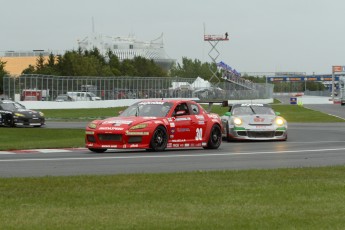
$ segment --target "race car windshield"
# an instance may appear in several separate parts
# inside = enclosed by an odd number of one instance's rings
[[[273,110],[271,108],[262,106],[247,106],[245,107],[240,107],[234,108],[233,113],[233,115],[237,115],[235,116],[242,115],[247,115],[260,114],[273,115],[275,114]]]
[[[139,102],[129,107],[119,115],[122,117],[137,116],[142,117],[165,117],[168,113],[172,107],[173,104],[168,102]]]
[[[26,108],[22,105],[18,103],[3,103],[1,106],[3,110],[11,111],[15,111],[19,109],[24,109]]]

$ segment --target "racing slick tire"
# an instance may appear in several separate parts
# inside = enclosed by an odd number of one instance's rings
[[[103,149],[91,148],[87,148],[91,151],[97,153],[102,153],[106,151],[108,149]]]
[[[8,114],[4,116],[3,117],[3,122],[4,126],[11,127],[15,127],[15,125],[14,120],[12,115],[8,115]]]
[[[218,149],[221,143],[222,139],[222,135],[220,126],[215,124],[212,128],[211,131],[209,139],[206,147],[203,148],[205,149]]]
[[[147,151],[164,151],[167,146],[168,140],[168,135],[166,129],[162,126],[158,126],[155,130],[152,136],[150,143],[150,149],[147,149]]]
[[[226,128],[226,141],[228,142],[232,142],[233,140],[229,135],[230,131],[229,128],[229,124],[227,121]]]

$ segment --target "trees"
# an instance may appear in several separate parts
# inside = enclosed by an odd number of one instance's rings
[[[3,92],[3,77],[7,74],[9,73],[5,70],[5,68],[6,62],[5,62],[0,59],[0,94],[4,93]]]
[[[170,71],[170,76],[176,76],[180,77],[193,78],[200,77],[204,79],[208,80],[211,78],[212,74],[210,70],[211,67],[213,71],[216,71],[217,67],[213,62],[212,64],[205,62],[207,63],[201,63],[201,61],[197,59],[192,60],[185,57],[183,57],[182,60],[182,65],[178,63],[174,65]]]
[[[168,74],[152,60],[149,60],[142,57],[136,57],[133,59],[120,62],[117,56],[110,51],[104,56],[100,54],[99,49],[95,48],[88,51],[82,51],[81,49],[68,51],[62,56],[55,56],[51,53],[47,59],[47,61],[41,54],[36,60],[36,66],[29,66],[21,73],[30,74],[40,74],[66,76],[131,76],[152,77],[154,76],[159,77],[164,77]]]

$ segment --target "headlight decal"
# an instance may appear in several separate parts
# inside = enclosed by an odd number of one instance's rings
[[[20,113],[15,113],[14,115],[18,117],[25,117],[25,115]]]
[[[88,124],[88,127],[91,129],[96,129],[97,125],[97,124],[91,122],[91,123]]]
[[[130,128],[130,130],[143,129],[147,127],[149,125],[146,123],[141,123],[143,124],[139,124],[134,126]]]

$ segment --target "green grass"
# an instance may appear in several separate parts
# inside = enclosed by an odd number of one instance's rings
[[[118,116],[120,111],[122,111],[127,107],[118,107],[114,108],[102,108],[80,109],[51,109],[39,110],[44,113],[47,120],[88,120],[103,119],[109,117]]]
[[[212,172],[204,171],[184,173],[93,176],[59,177],[23,178],[0,179],[0,229],[6,229],[150,229],[291,229],[343,229],[345,225],[345,206],[343,202],[345,198],[344,176],[345,166],[320,168],[259,170],[223,171]]]
[[[124,110],[126,107],[118,107],[116,108],[110,108],[88,109],[79,109],[45,110],[41,110],[45,115],[48,121],[51,120],[61,120],[65,121],[72,120],[84,120],[90,121],[96,119],[102,119],[114,116],[118,116],[119,112]],[[345,122],[345,120],[317,111],[310,110],[300,106],[294,105],[285,105],[275,104],[271,106],[275,111],[280,112],[283,117],[289,122]],[[222,107],[218,105],[214,105],[210,111],[221,115],[228,111],[228,107]],[[207,109],[209,105],[203,105],[204,108]]]
[[[70,129],[27,128],[29,129],[19,128],[1,128],[0,137],[0,150],[30,149],[37,148],[50,148],[73,147],[84,147],[84,130]],[[117,116],[121,110],[125,110],[124,106],[120,108],[88,109],[54,110],[42,110],[45,114],[47,120],[72,121],[90,121],[96,119],[102,119],[113,116]],[[303,107],[292,105],[281,105],[271,105],[275,110],[280,112],[283,117],[289,122],[344,122],[344,120],[324,113],[307,109]],[[223,115],[229,108],[216,105],[212,107],[211,112],[217,113]]]
[[[345,181],[344,176],[345,166],[334,167],[225,171],[203,171],[183,173],[88,176],[21,178],[0,178],[0,229],[145,229],[278,229],[343,229],[345,225],[345,206],[342,202],[345,198]],[[84,147],[84,130],[75,129],[21,128],[1,128],[0,137],[0,150],[17,149],[73,147]],[[110,108],[106,109],[58,110],[44,110],[47,118],[54,120],[89,120],[117,115],[122,108]],[[336,122],[343,121],[319,112],[313,111],[297,106],[272,105],[275,109],[290,122]],[[228,108],[214,107],[213,111],[222,115]]]
[[[85,130],[77,129],[59,129],[37,128],[1,128],[0,137],[0,150],[30,149],[41,148],[52,148],[75,147],[84,147]]]

